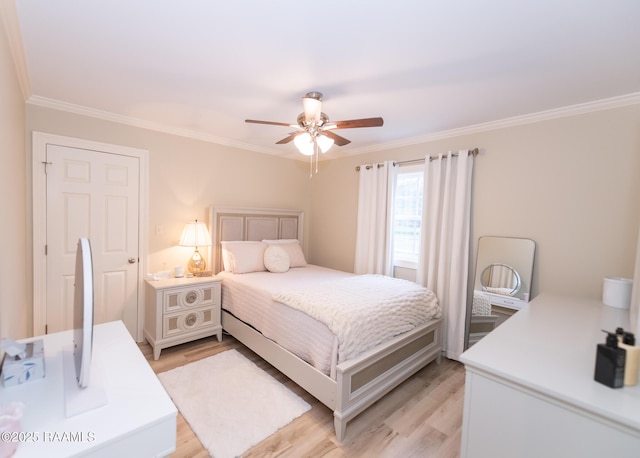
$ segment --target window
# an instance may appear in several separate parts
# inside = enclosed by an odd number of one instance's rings
[[[423,169],[421,165],[401,167],[398,172],[394,197],[393,218],[393,264],[399,266],[413,268],[417,266],[419,257],[421,236],[421,226],[423,199]]]

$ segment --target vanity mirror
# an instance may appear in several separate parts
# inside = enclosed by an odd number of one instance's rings
[[[468,318],[468,346],[472,345],[508,318],[528,302],[531,297],[531,284],[535,254],[535,242],[531,239],[508,237],[483,236],[479,238],[475,272],[473,297],[467,314]]]
[[[520,291],[521,285],[521,279],[518,271],[509,265],[497,263],[493,263],[484,268],[480,276],[480,280],[482,291],[505,295],[509,296],[513,296]]]

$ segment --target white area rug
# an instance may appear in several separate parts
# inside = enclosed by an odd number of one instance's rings
[[[235,350],[230,350],[157,375],[181,413],[203,445],[214,458],[237,457],[310,409],[310,405]]]

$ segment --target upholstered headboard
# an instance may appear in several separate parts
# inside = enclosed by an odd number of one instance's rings
[[[303,211],[262,208],[211,206],[209,226],[212,238],[212,246],[210,252],[210,264],[213,268],[213,272],[218,274],[222,269],[222,251],[220,247],[220,241],[257,241],[265,239],[298,239],[303,248]]]

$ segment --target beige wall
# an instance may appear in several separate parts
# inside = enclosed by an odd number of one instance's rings
[[[147,271],[154,272],[172,268],[177,265],[185,265],[193,250],[176,246],[185,223],[197,219],[208,223],[208,209],[210,205],[234,205],[300,209],[310,214],[310,205],[308,172],[304,163],[185,138],[37,106],[27,105],[26,114],[28,135],[36,131],[143,149],[149,151],[148,247]],[[29,137],[27,148],[31,149]]]
[[[29,287],[28,282],[30,266],[25,257],[28,236],[26,213],[26,169],[24,153],[24,101],[15,71],[2,21],[0,19],[0,69],[0,101],[0,186],[0,214],[4,220],[0,228],[0,323],[0,337],[21,338],[30,335],[31,328],[30,300],[28,296]]]
[[[313,257],[327,266],[348,270],[353,268],[357,203],[357,174],[354,170],[355,165],[388,159],[405,160],[446,151],[477,147],[481,150],[474,168],[473,253],[474,260],[477,238],[484,235],[527,237],[536,241],[537,249],[533,283],[533,295],[544,292],[601,298],[603,276],[622,276],[632,278],[640,216],[640,104],[463,136],[407,147],[344,158],[321,165],[320,174],[313,178],[311,245]]]
[[[453,149],[479,147],[481,152],[476,161],[474,177],[473,258],[477,237],[487,235],[529,237],[537,242],[537,257],[532,290],[534,295],[544,291],[588,297],[601,297],[602,277],[609,275],[632,277],[640,210],[640,106],[636,105],[453,138],[407,147],[322,162],[318,174],[309,180],[307,163],[282,159],[43,108],[27,105],[27,133],[35,130],[146,149],[150,158],[149,235],[149,272],[183,263],[191,250],[175,246],[184,222],[195,218],[206,219],[208,204],[225,204],[303,209],[306,213],[306,246],[309,262],[350,271],[353,267],[356,224],[358,164],[388,159],[403,160]]]

